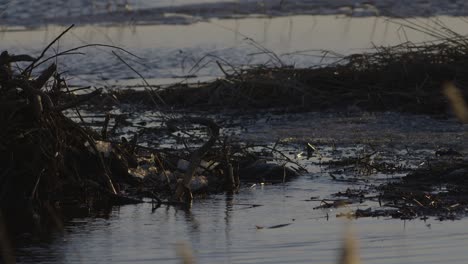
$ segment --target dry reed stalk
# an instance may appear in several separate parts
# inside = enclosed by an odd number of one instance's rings
[[[184,264],[194,264],[195,262],[192,249],[191,250],[190,246],[186,243],[180,242],[182,243],[177,243],[176,247],[176,251],[179,256],[181,259],[181,263]]]
[[[7,232],[7,230],[2,213],[0,211],[0,256],[1,256],[0,260],[3,259],[3,263],[8,264],[12,264],[16,263],[16,262],[11,245]]]
[[[449,101],[454,113],[459,120],[463,123],[468,123],[468,107],[466,102],[463,97],[463,95],[460,89],[453,84],[452,82],[448,82],[443,85],[443,92]]]
[[[338,264],[361,264],[361,262],[359,254],[359,248],[358,241],[355,236],[351,226],[348,224],[340,254],[339,261],[338,259]]]

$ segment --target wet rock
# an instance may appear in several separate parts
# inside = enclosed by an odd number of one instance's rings
[[[182,159],[179,159],[177,163],[177,169],[183,172],[187,171],[190,165],[190,162],[186,160]]]

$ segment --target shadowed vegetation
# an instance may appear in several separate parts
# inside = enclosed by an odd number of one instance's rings
[[[409,24],[405,26],[421,31],[439,40],[433,42],[419,43],[406,42],[392,47],[377,47],[367,52],[346,56],[329,65],[306,68],[298,68],[284,65],[278,56],[259,46],[260,51],[270,56],[277,66],[268,66],[262,65],[243,68],[237,68],[224,62],[216,61],[225,76],[212,82],[192,84],[177,84],[162,88],[159,94],[168,105],[184,108],[209,110],[220,109],[243,109],[280,108],[298,111],[340,110],[395,111],[431,114],[442,114],[447,112],[447,100],[443,95],[441,87],[446,81],[453,81],[460,89],[460,95],[466,97],[468,93],[468,39],[441,25],[439,29],[427,28],[423,25]],[[141,92],[128,90],[115,92],[121,102],[151,104],[150,100]],[[324,57],[333,52],[326,52]]]

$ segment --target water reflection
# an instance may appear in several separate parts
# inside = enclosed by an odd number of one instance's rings
[[[137,262],[148,263],[162,262],[167,263],[179,263],[175,251],[175,244],[186,240],[192,247],[199,263],[284,263],[288,262],[301,263],[333,263],[336,259],[344,228],[344,222],[334,217],[337,212],[331,211],[312,210],[314,203],[301,201],[312,194],[320,196],[331,191],[344,188],[343,184],[333,185],[328,181],[320,180],[300,179],[285,186],[270,186],[253,189],[243,189],[239,195],[216,195],[206,200],[195,201],[191,211],[172,207],[161,207],[152,214],[150,205],[126,206],[114,210],[109,220],[89,218],[66,224],[66,235],[54,237],[53,241],[25,246],[17,251],[18,260],[22,263],[68,263],[72,262],[93,263]],[[448,258],[444,252],[450,252],[450,259],[456,263],[464,263],[464,257],[466,232],[462,232],[466,224],[464,220],[455,222],[419,221],[403,222],[399,220],[379,219],[360,219],[354,223],[360,239],[362,257],[366,263],[425,263],[431,260],[441,261]],[[292,224],[283,228],[256,230],[255,225],[270,226],[288,222]],[[253,202],[264,205],[259,207],[250,207],[245,205]],[[326,213],[332,215],[328,221],[324,217]]]
[[[226,253],[229,253],[229,248],[232,243],[231,234],[231,225],[233,209],[234,199],[234,194],[225,194],[225,201],[226,205],[225,212],[225,218],[224,216],[225,222],[225,247],[227,251]]]

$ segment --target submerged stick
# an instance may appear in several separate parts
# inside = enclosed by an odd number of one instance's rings
[[[108,126],[110,119],[110,115],[108,112],[105,117],[104,123],[101,130],[101,138],[102,136],[103,140],[107,140],[108,138],[108,134],[107,129],[108,131]]]

